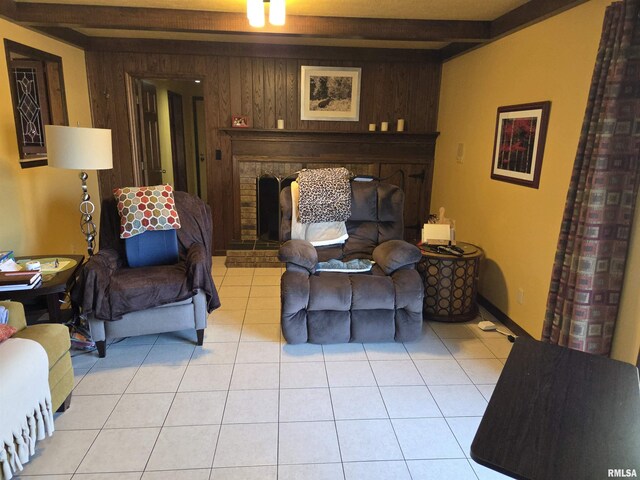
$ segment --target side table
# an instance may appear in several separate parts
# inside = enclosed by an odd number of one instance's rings
[[[424,281],[425,294],[423,308],[423,315],[424,319],[446,322],[461,322],[474,319],[478,315],[477,290],[480,260],[484,257],[484,251],[479,247],[465,242],[457,242],[457,246],[463,249],[464,253],[461,257],[422,250],[422,258],[416,268]]]
[[[0,291],[0,300],[12,300],[20,302],[31,301],[42,296],[46,297],[49,321],[57,323],[61,322],[60,298],[72,285],[77,273],[82,266],[84,261],[84,255],[37,255],[25,257],[16,257],[17,262],[55,258],[62,260],[71,260],[72,262],[67,268],[56,273],[51,273],[43,272],[42,284],[30,290]]]

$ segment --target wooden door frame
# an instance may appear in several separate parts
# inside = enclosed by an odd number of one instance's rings
[[[144,183],[144,174],[142,166],[142,153],[143,143],[141,139],[142,132],[141,131],[140,117],[135,95],[136,95],[136,89],[135,84],[136,80],[142,81],[143,77],[135,76],[125,72],[125,85],[127,100],[127,114],[129,121],[129,125],[131,152],[131,156],[132,160],[131,165],[135,186],[142,186]]]
[[[142,146],[141,135],[141,126],[137,121],[138,118],[137,107],[135,100],[135,80],[177,80],[181,81],[194,80],[199,80],[204,81],[206,77],[196,74],[185,73],[159,74],[155,73],[125,70],[124,74],[127,103],[127,114],[129,122],[129,127],[133,176],[136,186],[142,186],[145,178],[142,170],[141,151]]]
[[[196,173],[197,190],[197,194],[201,199],[201,180],[200,157],[200,151],[198,141],[200,133],[198,129],[198,118],[196,105],[198,101],[203,101],[203,112],[205,112],[204,100],[204,96],[192,96],[192,108],[194,128],[195,151]],[[206,112],[204,121],[206,122]],[[206,135],[205,137],[205,146],[206,144]],[[208,180],[207,185],[208,187]]]
[[[172,160],[171,162],[173,171],[174,187],[175,190],[180,190],[181,186],[177,180],[181,175],[184,183],[184,191],[188,192],[189,187],[188,182],[188,177],[186,159],[186,151],[185,120],[183,95],[179,93],[167,89],[167,95],[169,115],[169,121],[170,139],[172,151]],[[182,129],[182,155],[184,163],[181,171],[176,160],[179,152],[177,146],[177,137],[175,111],[173,101],[178,96],[180,104]]]

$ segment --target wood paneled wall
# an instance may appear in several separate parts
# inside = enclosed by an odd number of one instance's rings
[[[230,201],[233,171],[229,137],[218,130],[229,127],[234,114],[249,115],[253,128],[274,129],[278,118],[284,119],[286,128],[292,130],[348,131],[366,132],[369,123],[389,122],[392,126],[397,118],[404,118],[408,132],[430,132],[436,129],[441,64],[428,56],[420,57],[411,52],[393,56],[381,54],[377,61],[375,51],[360,55],[354,52],[353,59],[345,59],[344,51],[328,48],[318,55],[318,49],[309,48],[310,55],[292,59],[290,55],[270,56],[262,55],[230,55],[220,52],[186,54],[97,51],[87,51],[87,66],[94,126],[112,129],[114,144],[114,170],[99,172],[101,196],[109,196],[113,188],[135,184],[135,169],[132,163],[132,134],[129,123],[126,86],[128,76],[147,78],[201,79],[204,90],[207,152],[208,196],[214,219],[214,251],[222,252],[234,237],[234,210]],[[301,65],[353,66],[362,68],[360,122],[324,122],[300,120],[299,78]],[[216,149],[221,151],[221,159],[216,161]],[[283,51],[281,46],[273,52]]]

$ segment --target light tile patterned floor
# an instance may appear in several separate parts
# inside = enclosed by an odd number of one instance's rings
[[[214,257],[213,273],[224,306],[210,316],[203,347],[194,347],[195,331],[129,338],[110,345],[106,359],[98,359],[95,353],[78,355],[73,359],[77,382],[70,411],[57,416],[54,436],[37,444],[37,453],[19,478],[59,480],[79,479],[96,480],[295,480],[410,480],[453,480],[506,478],[469,460],[469,446],[512,344],[496,332],[481,332],[472,321],[466,324],[425,323],[422,339],[406,344],[287,345],[279,334],[279,269],[225,269],[223,257]]]

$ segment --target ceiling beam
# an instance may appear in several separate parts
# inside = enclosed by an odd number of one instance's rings
[[[85,49],[87,49],[90,45],[92,38],[74,30],[69,28],[40,26],[41,27],[34,27],[34,29],[47,35],[63,41],[72,45]]]
[[[449,60],[480,46],[484,43],[469,43],[453,42],[441,48],[438,51],[441,61]]]
[[[499,17],[491,22],[491,39],[494,40],[541,21],[586,2],[587,0],[531,0],[526,3],[514,9]]]
[[[430,20],[378,19],[287,15],[287,25],[280,27],[268,26],[258,29],[250,27],[245,14],[220,12],[146,8],[47,4],[19,2],[16,6],[15,20],[19,23],[38,26],[60,26],[74,28],[91,28],[233,34],[275,34],[288,36],[342,38],[377,40],[474,42],[488,40],[490,36],[490,21]]]
[[[446,46],[438,50],[440,57],[443,62],[449,60],[508,35],[541,21],[547,19],[588,1],[589,0],[531,0],[515,9],[510,11],[491,22],[490,37],[489,41],[473,43],[469,42],[464,43],[458,42],[453,42]]]
[[[16,13],[16,4],[15,0],[0,0],[0,17],[4,17],[6,18],[13,19]]]
[[[416,63],[423,63],[440,62],[438,51],[417,49],[388,49],[353,47],[332,47],[246,43],[241,43],[147,39],[90,37],[90,44],[87,50],[101,52],[143,53],[160,54],[230,56],[234,57],[253,56],[269,58],[278,58],[331,60],[352,61],[356,59],[360,61]]]

